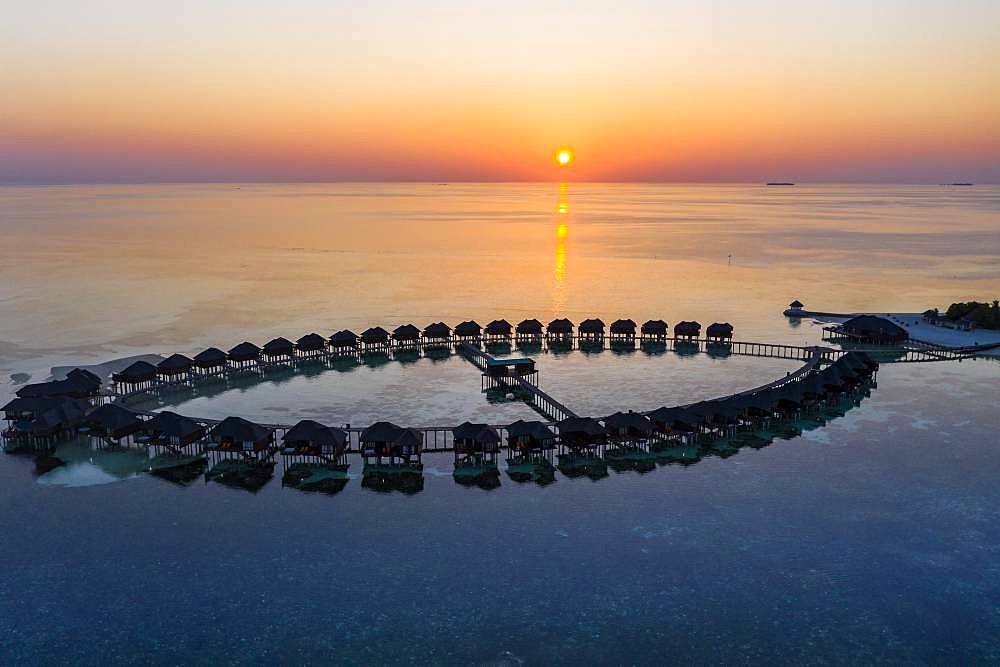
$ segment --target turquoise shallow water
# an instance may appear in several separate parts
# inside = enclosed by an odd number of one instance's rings
[[[449,455],[427,456],[424,491],[413,495],[374,493],[353,479],[333,497],[282,488],[279,475],[255,494],[200,480],[185,488],[143,473],[129,456],[67,448],[68,465],[40,476],[31,457],[0,456],[0,637],[4,663],[346,662],[521,663],[818,662],[996,663],[1000,658],[1000,536],[997,441],[1000,363],[982,361],[883,365],[873,394],[846,415],[797,437],[688,466],[662,465],[647,474],[613,472],[601,481],[558,476],[548,487],[502,480],[491,492],[454,483]],[[3,248],[0,320],[0,368],[44,377],[48,367],[255,340],[414,321],[570,316],[729,320],[742,339],[817,342],[819,326],[786,321],[779,312],[792,297],[831,310],[915,310],[997,292],[996,192],[982,189],[969,196],[924,189],[828,187],[772,196],[747,186],[570,186],[563,192],[556,186],[462,186],[438,196],[426,186],[259,186],[237,194],[221,186],[5,190],[0,197],[0,223],[21,245]],[[533,414],[520,404],[487,402],[474,367],[454,358],[275,378],[175,404],[180,410],[211,418],[233,413],[276,422],[306,417],[360,423],[382,416],[421,425],[475,418],[503,421]],[[765,359],[572,353],[539,357],[541,387],[582,412],[601,414],[625,407],[648,408],[729,393],[782,375],[796,363]],[[190,240],[200,235],[207,245],[192,254]]]

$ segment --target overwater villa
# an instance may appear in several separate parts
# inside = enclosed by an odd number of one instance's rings
[[[558,469],[568,477],[584,475],[597,479],[607,476],[607,465],[603,458],[599,457],[596,450],[607,442],[607,430],[596,420],[589,417],[570,417],[560,421],[555,425],[559,433],[560,451]]]
[[[452,429],[455,457],[453,477],[459,482],[465,484],[475,484],[489,488],[494,488],[499,485],[497,459],[501,441],[499,434],[493,427],[482,423],[472,423],[467,421]]]
[[[552,320],[546,327],[546,338],[551,342],[560,342],[558,343],[572,342],[574,331],[574,325],[569,319],[563,318]]]
[[[513,326],[505,319],[494,320],[487,324],[483,331],[484,337],[487,341],[505,341],[511,338],[513,330]]]
[[[423,334],[424,344],[429,347],[445,347],[449,344],[451,336],[451,327],[443,322],[438,322],[427,325],[424,329]]]
[[[404,466],[414,468],[421,465],[421,455],[423,434],[416,429],[404,428],[387,421],[379,421],[363,430],[360,437],[362,455],[367,466],[373,458],[376,465],[382,465],[385,458],[389,466]]]
[[[592,318],[583,320],[579,326],[578,331],[581,342],[596,343],[603,341],[605,333],[605,323],[600,319]]]
[[[348,482],[347,471],[349,467],[347,460],[348,434],[344,430],[327,426],[312,420],[302,420],[282,435],[283,447],[282,452],[285,463],[285,470],[282,484],[303,490],[336,493],[343,489]]]
[[[733,336],[733,326],[728,323],[713,323],[706,328],[706,338],[711,341],[720,342],[727,340],[731,340]]]
[[[636,335],[637,325],[635,321],[630,319],[618,319],[611,324],[609,330],[611,342],[633,342]]]
[[[247,460],[254,460],[265,456],[274,448],[274,432],[270,429],[240,417],[226,417],[209,432],[210,450],[219,453],[236,454]]]
[[[392,339],[395,344],[401,346],[415,346],[419,344],[421,336],[421,332],[414,324],[405,324],[393,329]]]
[[[263,347],[261,351],[261,357],[263,361],[270,364],[286,363],[294,360],[295,346],[289,339],[282,337],[277,337],[267,342]]]
[[[701,330],[701,324],[696,321],[680,321],[674,327],[674,336],[679,339],[683,339],[694,340],[699,338]]]
[[[82,423],[89,436],[114,441],[116,445],[122,440],[140,431],[143,427],[143,423],[138,413],[115,403],[108,403],[92,409],[84,418]]]
[[[194,361],[185,355],[175,353],[158,363],[156,367],[158,379],[162,382],[168,384],[175,384],[188,382]]]
[[[331,335],[329,341],[331,350],[336,354],[352,353],[357,349],[359,341],[358,335],[349,330],[341,330]]]
[[[516,338],[520,340],[531,339],[540,339],[543,335],[544,328],[542,323],[536,319],[525,319],[518,324],[515,331]]]
[[[298,339],[295,344],[296,355],[300,358],[311,358],[323,355],[327,352],[327,340],[315,332],[303,336]]]
[[[481,340],[482,329],[480,325],[474,320],[462,322],[455,327],[453,331],[453,337],[456,342],[473,342]]]
[[[367,328],[360,336],[361,349],[366,352],[373,351],[383,351],[388,349],[390,338],[389,332],[380,326]]]
[[[214,347],[210,347],[196,355],[193,359],[193,364],[197,374],[200,376],[212,376],[221,374],[225,372],[227,364],[227,357],[226,353],[219,349]]]
[[[643,414],[631,411],[626,412],[617,412],[604,418],[603,423],[609,439],[619,443],[636,443],[645,442],[654,435],[656,428],[652,421]]]
[[[39,447],[46,448],[63,438],[75,435],[91,405],[87,400],[81,399],[36,397],[18,397],[4,405],[3,410],[8,427],[3,434],[4,438],[32,448]]]
[[[645,340],[664,341],[668,336],[668,324],[663,320],[647,320],[641,327],[640,332],[641,338]]]
[[[145,434],[147,443],[154,446],[163,446],[178,453],[200,442],[206,436],[206,430],[203,424],[194,420],[171,411],[161,411],[142,424],[141,431]]]
[[[908,332],[902,327],[884,318],[870,315],[861,315],[849,319],[841,324],[824,328],[829,333],[828,340],[846,339],[851,342],[881,345],[897,345],[906,341],[910,338]]]
[[[116,393],[123,395],[154,388],[157,378],[157,367],[150,363],[141,360],[133,363],[121,371],[112,375]]]
[[[261,357],[261,349],[251,342],[245,341],[228,350],[229,368],[241,370],[254,370],[258,368]]]

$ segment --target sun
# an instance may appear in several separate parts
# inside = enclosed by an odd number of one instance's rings
[[[557,152],[556,157],[556,162],[561,166],[568,166],[573,160],[573,154],[570,150],[566,149],[562,149]]]

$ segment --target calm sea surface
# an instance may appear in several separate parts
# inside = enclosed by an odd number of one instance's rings
[[[424,491],[413,495],[369,492],[355,477],[339,495],[308,494],[281,486],[280,473],[257,494],[199,481],[184,488],[145,474],[137,457],[66,445],[57,454],[68,464],[40,475],[31,456],[0,456],[0,662],[25,663],[413,662],[498,664],[868,662],[996,664],[1000,659],[1000,362],[977,361],[882,365],[873,395],[844,416],[794,438],[687,466],[663,465],[646,474],[614,472],[598,481],[562,477],[546,487],[508,479],[492,491],[456,485],[450,455],[427,455]],[[600,317],[731,322],[739,339],[803,344],[819,342],[822,328],[808,320],[791,322],[780,313],[793,298],[821,311],[918,311],[960,300],[1000,298],[1000,188],[845,186],[769,188],[753,185],[319,184],[0,188],[0,404],[28,377],[39,382],[53,369],[143,354],[196,353],[206,347],[410,323]],[[419,427],[475,419],[501,423],[535,415],[521,403],[487,401],[476,368],[452,357],[270,376],[197,396],[165,396],[160,402],[197,417],[239,416],[284,424],[307,418],[359,426],[381,418]],[[751,358],[577,352],[539,355],[540,385],[583,415],[691,402],[762,384],[798,367],[796,362]]]

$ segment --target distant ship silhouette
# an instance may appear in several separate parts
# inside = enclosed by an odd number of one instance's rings
[[[793,186],[796,184],[792,182],[769,182],[765,184],[768,186]]]

